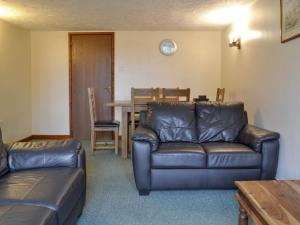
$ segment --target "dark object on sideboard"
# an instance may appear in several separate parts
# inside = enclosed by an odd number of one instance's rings
[[[274,179],[277,168],[279,149],[279,135],[280,134],[248,125],[243,103],[197,102],[199,103],[150,103],[147,115],[142,114],[148,118],[137,129],[133,137],[133,166],[136,185],[141,195],[147,195],[152,190],[187,189],[199,189],[203,188],[224,189],[235,188],[234,181],[247,180]]]
[[[198,98],[193,98],[193,102],[209,101],[209,100],[206,95],[199,95]]]
[[[75,140],[70,140],[66,141],[51,141],[29,142],[21,142],[13,144],[7,151],[8,159],[8,172],[0,177],[0,225],[19,225],[23,224],[38,225],[64,225],[75,224],[81,214],[85,202],[86,190],[85,152],[80,142]],[[2,148],[1,152],[6,150]]]

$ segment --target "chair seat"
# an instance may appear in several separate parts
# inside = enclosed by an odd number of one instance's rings
[[[205,150],[207,154],[207,167],[210,168],[261,168],[261,154],[252,150],[248,147],[244,145],[236,143],[224,143],[206,143],[202,145]]]
[[[206,154],[204,150],[200,144],[186,143],[164,143],[159,146],[158,151],[156,151],[151,154],[152,158],[152,168],[159,169],[170,169],[174,168],[179,169],[179,168],[183,169],[192,168],[206,168]]]
[[[101,120],[99,121],[95,121],[95,127],[119,127],[119,123],[118,121],[110,120]]]

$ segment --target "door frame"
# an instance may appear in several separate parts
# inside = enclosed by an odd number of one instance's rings
[[[112,39],[111,54],[111,67],[112,65],[111,72],[111,102],[114,102],[115,96],[115,45],[115,32],[69,32],[68,35],[68,41],[69,61],[69,120],[70,136],[73,137],[72,120],[72,37],[78,35],[111,35]],[[114,120],[115,117],[115,111],[113,106],[112,109],[111,115]]]

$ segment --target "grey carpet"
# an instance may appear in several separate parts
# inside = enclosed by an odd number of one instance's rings
[[[79,220],[78,225],[236,225],[238,216],[238,204],[234,198],[235,190],[208,190],[186,191],[152,191],[149,196],[140,197],[136,189],[133,176],[131,160],[125,160],[118,156],[114,155],[113,151],[106,151],[96,152],[93,156],[90,151],[90,147],[88,142],[83,142],[87,151],[87,201],[82,215]]]

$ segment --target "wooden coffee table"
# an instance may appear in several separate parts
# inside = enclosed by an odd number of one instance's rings
[[[240,206],[239,221],[239,225],[248,225],[248,215],[252,218],[256,225],[300,225],[300,181],[289,180],[283,181],[277,181],[237,181],[235,183],[240,192],[236,194],[236,198],[239,202]]]

